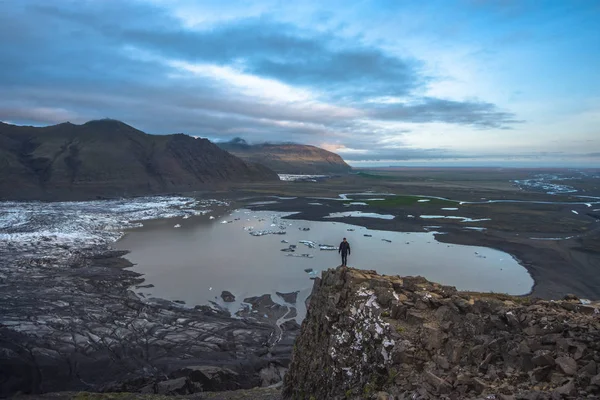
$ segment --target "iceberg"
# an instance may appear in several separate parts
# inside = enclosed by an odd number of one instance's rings
[[[319,247],[320,251],[321,250],[333,251],[338,250],[338,247],[330,245],[326,245],[320,244]]]

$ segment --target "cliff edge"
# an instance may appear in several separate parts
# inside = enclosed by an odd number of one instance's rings
[[[315,282],[307,316],[295,345],[291,365],[284,381],[284,397],[294,399],[561,399],[600,398],[600,306],[571,296],[561,301],[546,301],[500,295],[458,292],[455,288],[430,282],[420,277],[400,277],[380,276],[374,271],[363,271],[340,267],[324,272],[322,279]]]

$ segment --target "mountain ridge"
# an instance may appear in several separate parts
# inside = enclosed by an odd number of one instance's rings
[[[279,179],[276,173],[261,165],[244,161],[221,149],[207,139],[192,137],[181,133],[169,135],[150,135],[118,120],[105,119],[89,121],[78,126],[69,122],[45,127],[22,126],[0,123],[0,199],[11,200],[56,200],[155,194],[161,194],[176,191],[192,191],[227,182],[274,181]]]
[[[221,148],[247,161],[260,163],[270,168],[279,173],[290,174],[340,174],[347,173],[352,169],[339,155],[316,146],[293,143],[270,143],[250,144],[241,138],[235,138],[228,142],[221,142],[215,143]]]

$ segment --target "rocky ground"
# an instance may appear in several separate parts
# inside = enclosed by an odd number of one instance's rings
[[[0,328],[0,355],[1,397],[19,392],[37,393],[67,390],[108,391],[139,391],[147,393],[180,394],[211,390],[229,390],[271,385],[280,381],[288,363],[292,344],[298,329],[298,324],[286,324],[279,328],[267,318],[235,319],[223,312],[204,305],[191,309],[178,304],[165,301],[139,298],[128,288],[143,282],[137,274],[126,269],[127,263],[117,252],[95,250],[82,254],[65,266],[42,260],[28,260],[21,263],[4,280],[0,313],[2,317]]]
[[[0,209],[0,248],[0,398],[12,394],[67,390],[104,391],[137,391],[146,398],[167,395],[222,399],[249,398],[279,399],[278,389],[210,394],[199,390],[225,390],[277,384],[287,367],[299,326],[288,320],[296,310],[263,296],[244,299],[252,308],[241,310],[236,319],[212,305],[189,309],[181,304],[136,296],[130,289],[143,284],[141,277],[125,268],[131,265],[106,245],[119,237],[121,228],[135,226],[140,219],[203,214],[193,199],[179,198],[161,211],[141,205],[132,212],[121,207],[133,200],[119,202],[82,220],[79,209],[60,214],[51,209],[65,203],[43,204],[48,210],[44,217],[64,216],[52,230],[37,228],[39,214],[31,213],[20,203],[16,214]],[[380,277],[372,272],[329,272],[312,295],[315,299],[295,351],[292,373],[287,376],[286,393],[292,397],[309,399],[344,398],[476,398],[503,399],[598,398],[599,325],[596,305],[572,298],[567,301],[532,301],[516,298],[463,293],[419,279]],[[552,298],[570,288],[583,296],[597,298],[598,235],[596,206],[579,205],[574,214],[570,206],[532,206],[515,216],[518,210],[505,205],[484,232],[464,232],[444,220],[445,241],[490,246],[518,255],[537,281],[534,294]],[[353,222],[373,228],[418,232],[423,224],[405,215],[428,207],[426,202],[395,208],[396,220],[357,219]],[[279,184],[271,190],[280,195],[331,196],[366,188],[363,181],[338,188],[336,182],[302,184],[288,193]],[[321,220],[328,212],[348,210],[340,200],[318,200],[325,206],[297,208],[308,200],[286,201],[285,205],[303,213],[296,218]],[[575,239],[556,241],[533,241],[522,235],[530,224],[547,235],[577,233]],[[475,200],[497,195],[497,188],[469,192],[462,188],[445,189],[447,197]],[[403,192],[440,195],[440,189],[404,183]],[[486,205],[474,205],[463,215],[475,218],[488,217]],[[57,393],[43,398],[97,398],[95,393]],[[395,184],[367,186],[371,190],[397,191]],[[137,398],[138,394],[104,394],[108,398]],[[80,236],[78,226],[92,226],[92,235]],[[545,200],[545,195],[522,194],[531,200]],[[280,294],[285,301],[292,304],[293,294]],[[261,199],[252,191],[252,202]],[[31,223],[35,229],[24,230]]]
[[[294,349],[292,364],[285,378],[283,397],[297,399],[533,399],[600,399],[600,305],[571,296],[561,301],[546,301],[500,295],[457,292],[455,288],[429,282],[421,277],[388,277],[378,275],[374,272],[341,268],[326,271],[314,287],[310,307]]]
[[[205,392],[188,395],[167,395],[132,393],[100,393],[78,392],[70,392],[52,393],[41,395],[28,395],[14,397],[17,399],[32,400],[36,399],[61,400],[174,400],[178,399],[195,400],[207,399],[216,400],[281,400],[281,391],[277,388],[253,388],[253,389],[216,392]]]
[[[109,246],[125,228],[139,225],[139,220],[172,216],[202,215],[210,211],[207,207],[222,206],[220,202],[203,203],[183,198],[148,199],[108,202],[35,204],[31,203],[6,204],[1,210],[0,240],[0,398],[20,393],[38,393],[70,390],[103,391],[127,391],[163,394],[182,394],[206,391],[241,389],[275,384],[281,382],[299,326],[283,317],[294,315],[295,307],[273,305],[270,296],[246,299],[251,306],[242,317],[231,317],[228,312],[212,305],[190,308],[178,303],[135,295],[134,290],[144,282],[141,276],[127,268],[132,265],[123,256],[124,252],[111,250]],[[48,213],[39,212],[40,207],[49,207]]]

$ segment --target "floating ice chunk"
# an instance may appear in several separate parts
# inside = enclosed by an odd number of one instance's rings
[[[257,201],[259,202],[248,203],[248,205],[255,205],[253,206],[265,205],[276,204],[280,202],[276,201]]]
[[[175,226],[174,224],[174,228],[179,228],[182,226],[180,224],[176,224]]]
[[[209,218],[210,220],[214,220],[216,218],[214,216],[210,216]]]
[[[441,208],[441,210],[450,211],[454,211],[458,210],[458,208],[452,207],[447,207],[445,208]]]
[[[282,235],[286,234],[286,231],[280,230],[281,231],[265,230],[261,230],[259,231],[249,231],[250,235],[255,236],[262,236],[271,234],[276,235]]]
[[[314,256],[310,254],[292,254],[290,253],[286,255],[289,257],[296,257],[309,258],[313,258]]]
[[[187,215],[185,215],[184,214],[183,219],[189,219],[191,217],[188,213]]]
[[[579,214],[576,210],[572,210],[571,209],[572,213],[577,214]]]
[[[427,219],[452,219],[461,220],[461,222],[473,222],[488,221],[492,219],[490,218],[486,218],[474,219],[466,217],[456,216],[431,215],[420,215],[420,218]]]
[[[279,174],[279,176],[280,180],[285,181],[316,181],[318,177],[319,178],[325,178],[329,176],[327,175],[311,175],[289,174]]]
[[[346,212],[331,213],[323,218],[330,218],[353,217],[358,217],[371,218],[386,219],[390,220],[396,217],[393,215],[385,214],[371,213],[367,213],[359,211],[350,211]]]
[[[317,244],[315,242],[308,240],[299,240],[299,243],[301,243],[309,247],[310,248],[315,248]]]
[[[431,200],[429,199],[419,199],[418,202],[428,202]]]
[[[391,243],[392,241],[388,239],[381,239],[381,240],[386,242]]]
[[[320,250],[326,250],[330,251],[332,250],[334,251],[339,249],[335,246],[330,245],[326,245],[320,244],[319,247]]]

